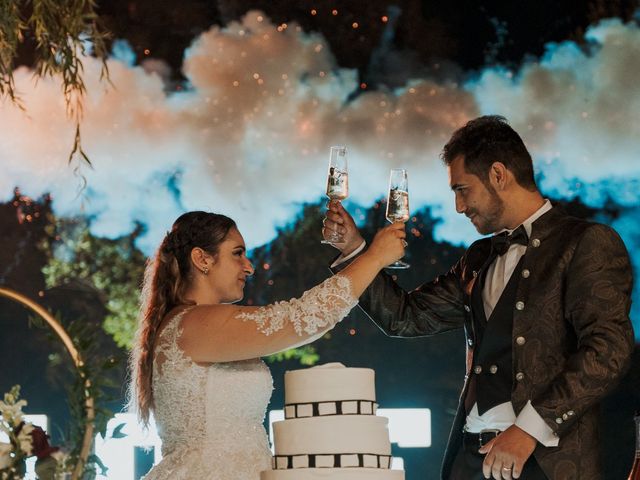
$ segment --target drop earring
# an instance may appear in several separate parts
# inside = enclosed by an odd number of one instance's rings
[[[209,273],[209,268],[205,266],[202,270],[202,272],[205,276],[206,275]]]

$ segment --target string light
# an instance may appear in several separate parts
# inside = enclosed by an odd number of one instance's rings
[[[339,15],[338,14],[338,10],[337,9],[333,9],[332,11],[332,15],[335,16]]]

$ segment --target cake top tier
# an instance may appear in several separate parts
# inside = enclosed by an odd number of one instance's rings
[[[349,400],[367,400],[375,403],[376,398],[375,391],[375,374],[372,369],[364,368],[348,368],[339,363],[331,363],[310,368],[285,372],[285,404],[289,405],[316,402],[327,402]]]

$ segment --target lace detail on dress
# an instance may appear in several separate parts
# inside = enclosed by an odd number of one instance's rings
[[[182,331],[181,320],[185,312],[181,312],[173,318],[160,334],[155,350],[153,384],[155,408],[153,412],[162,444],[163,459],[143,479],[153,480],[258,480],[261,471],[270,469],[271,455],[263,422],[273,385],[269,370],[261,359],[256,359],[203,365],[194,363],[177,345]]]
[[[207,366],[200,366],[191,361],[178,346],[178,340],[182,332],[180,323],[183,316],[189,309],[185,309],[174,317],[161,333],[155,348],[153,380],[153,391],[155,407],[154,416],[159,427],[163,442],[163,456],[181,446],[190,444],[194,437],[198,438],[205,437],[205,423],[204,419],[205,401],[201,393],[205,389],[207,378]]]
[[[318,330],[331,327],[344,318],[357,303],[357,298],[353,296],[351,283],[348,277],[341,275],[335,275],[307,291],[298,299],[292,299],[288,302],[283,301],[259,308],[255,311],[250,313],[241,313],[236,317],[244,321],[249,320],[256,322],[259,331],[267,336],[284,328],[289,321],[299,336],[316,334]]]

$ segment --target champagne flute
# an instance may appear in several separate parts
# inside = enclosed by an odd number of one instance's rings
[[[389,183],[389,192],[387,201],[386,216],[387,220],[391,223],[400,222],[406,223],[409,218],[409,206],[408,183],[407,173],[405,169],[391,169]],[[408,269],[410,265],[400,260],[396,261],[385,268],[396,269]]]
[[[327,181],[326,194],[331,201],[341,201],[348,197],[348,177],[347,152],[346,146],[332,146],[330,149],[330,156]],[[322,240],[321,243],[328,244],[339,244],[344,242],[342,235],[337,231],[331,231],[327,238]]]

